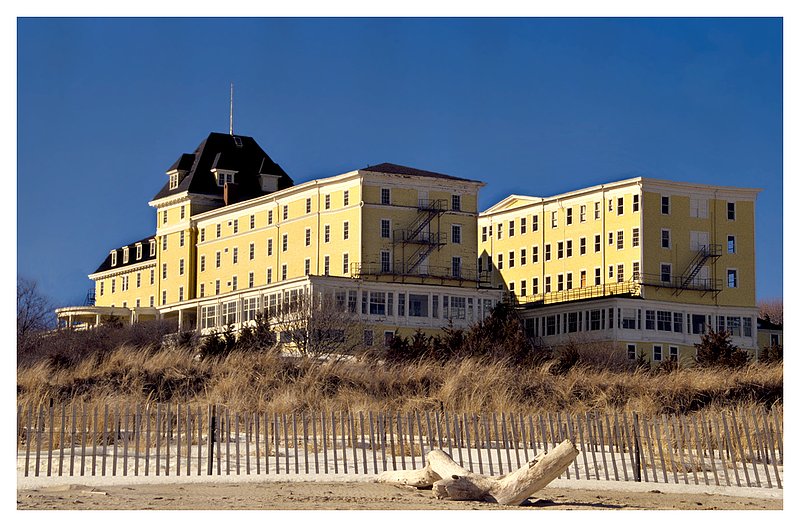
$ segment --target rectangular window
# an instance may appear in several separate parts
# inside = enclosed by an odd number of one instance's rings
[[[184,263],[184,259],[180,259],[179,262],[179,274],[181,277],[184,273],[184,268],[185,264]]]
[[[623,215],[624,213],[624,198],[622,197],[618,197],[617,200],[617,214],[619,215]]]
[[[557,228],[558,224],[558,212],[556,211],[552,211],[551,214],[551,227],[553,228]]]
[[[161,302],[163,306],[164,305],[167,303],[167,294],[166,290],[163,290],[162,293],[162,298]]]
[[[312,202],[311,198],[306,198],[305,202],[306,210],[306,214],[311,213],[312,207]]]
[[[112,278],[111,281],[111,292],[112,294],[115,293],[115,289],[116,282],[114,278]]]
[[[634,344],[627,344],[627,356],[629,360],[635,360],[636,358],[636,345]]]
[[[572,257],[573,251],[573,242],[570,238],[570,240],[566,240],[566,257],[568,258]]]
[[[141,272],[137,272],[136,275],[136,287],[139,288],[141,287]]]
[[[585,255],[586,253],[586,239],[585,237],[581,237],[579,241],[579,254],[581,255]]]
[[[497,226],[497,238],[498,240],[502,239],[503,225],[502,223],[498,223]]]
[[[266,272],[266,282],[267,284],[271,284],[272,282],[272,268],[268,268]]]
[[[349,237],[349,221],[345,221],[344,223],[343,221],[343,239],[348,241]]]
[[[748,337],[752,337],[752,319],[749,317],[745,317],[741,320],[743,320],[743,336]]]
[[[620,230],[621,231],[617,231],[617,244],[616,246],[617,250],[622,250],[624,247],[624,231]]]
[[[527,226],[526,217],[521,217],[520,220],[520,234],[522,235],[526,234]]]
[[[167,265],[168,264],[164,263],[162,265],[162,279],[166,279],[167,277]]]
[[[645,330],[655,330],[655,310],[645,310]]]
[[[221,224],[217,224],[216,227],[216,238],[220,238],[221,236]]]
[[[254,287],[254,272],[249,272],[248,275],[248,287],[250,288]]]
[[[285,252],[288,250],[288,234],[283,234],[282,237],[282,251]]]
[[[632,198],[632,210],[634,213],[639,211],[639,201],[640,197],[638,194],[634,194]]]
[[[273,241],[271,238],[267,240],[267,256],[271,256],[273,253]]]
[[[287,264],[282,264],[281,269],[281,280],[285,280],[284,281],[287,279],[288,273]]]
[[[512,269],[515,265],[515,255],[514,251],[509,251],[508,262],[508,267]]]
[[[523,279],[523,280],[520,281],[520,296],[524,297],[527,296],[527,281]]]
[[[233,232],[234,234],[238,233],[238,219],[234,219],[233,222]]]
[[[526,250],[527,249],[523,248],[521,249],[520,250],[520,265],[522,266],[526,265]]]
[[[730,220],[735,220],[736,215],[736,211],[735,202],[728,202],[727,205],[727,219]]]
[[[386,293],[382,292],[369,292],[369,315],[386,315]]]
[[[666,215],[670,214],[670,197],[668,196],[661,196],[661,213]]]
[[[509,223],[508,237],[513,237],[515,234],[515,224],[514,220],[510,220]]]
[[[451,242],[454,244],[460,244],[461,242],[461,225],[452,225],[451,228]]]
[[[204,285],[205,286],[206,285],[201,283],[199,287],[199,297],[202,298],[206,295],[204,295],[205,291]]]
[[[596,253],[601,251],[601,238],[599,234],[596,234],[594,238],[594,252],[596,252]]]
[[[558,243],[557,241],[557,259],[563,259],[564,255],[564,243],[563,241],[559,241]]]
[[[288,220],[288,205],[284,205],[283,208],[283,220]]]
[[[497,256],[497,268],[498,270],[502,270],[503,268],[503,254],[501,253],[500,252]]]
[[[733,235],[728,235],[727,238],[727,250],[728,254],[735,254],[736,252],[736,237]]]
[[[329,210],[331,205],[331,198],[330,194],[326,194],[324,198],[324,206],[325,210]]]
[[[580,205],[579,210],[579,221],[582,223],[586,221],[586,205]]]
[[[677,361],[678,361],[679,355],[678,347],[676,346],[670,346],[669,349],[669,356],[670,360]]]
[[[595,220],[599,220],[601,211],[600,202],[594,202],[594,218]]]
[[[184,297],[184,288],[185,287],[181,286],[179,288],[179,296],[178,301],[181,302],[183,301]]]
[[[567,272],[566,275],[566,289],[568,290],[572,289],[573,285],[573,273],[571,272]]]
[[[461,257],[457,256],[453,256],[451,262],[452,276],[458,278],[462,277],[462,268],[461,261],[462,263]]]
[[[268,225],[271,225],[273,222],[273,211],[271,210],[269,210],[267,214],[267,221]]]
[[[162,224],[167,224],[168,218],[168,211],[166,210],[164,210],[162,214]]]
[[[613,199],[609,199],[608,202],[608,211],[609,213],[613,211]]]
[[[608,268],[608,277],[609,281],[613,280],[614,276],[614,267],[613,265],[609,265]]]
[[[330,274],[330,256],[325,254],[324,259],[324,275],[326,275],[326,276]]]
[[[665,283],[669,283],[672,281],[671,272],[671,264],[662,263],[660,266],[660,275],[661,281]]]
[[[385,205],[389,205],[391,200],[390,189],[386,188],[382,188],[380,192],[381,192],[381,204]]]
[[[255,215],[250,215],[250,228],[251,230],[255,228]]]
[[[310,274],[310,259],[308,258],[307,257],[304,261],[304,275],[307,276]]]
[[[391,272],[391,255],[389,251],[381,251],[380,254],[381,268],[381,272],[386,273]]]
[[[572,225],[573,213],[573,209],[570,207],[566,209],[566,225]]]
[[[386,219],[382,219],[381,221],[380,228],[380,234],[381,238],[390,238],[391,231],[390,224],[390,220]]]
[[[482,242],[487,242],[487,234],[488,230],[486,226],[483,226],[482,229]]]
[[[534,245],[533,247],[532,245],[532,263],[534,263],[534,264],[539,262],[539,256],[538,245]]]
[[[678,333],[682,333],[683,329],[682,330],[683,323],[682,325],[683,318],[682,313],[676,312],[673,315],[673,332]]]
[[[640,231],[638,227],[632,229],[632,247],[639,247],[640,235]]]
[[[238,288],[238,277],[233,275],[231,284],[232,286],[232,291],[236,291]]]
[[[199,232],[200,240],[200,242],[204,242],[205,240],[205,228],[201,228]]]
[[[690,197],[690,217],[697,218],[707,218],[708,214],[708,200],[704,198]]]
[[[653,348],[653,361],[661,361],[662,359],[662,346],[660,345],[654,345]]]
[[[216,305],[210,306],[203,306],[201,309],[201,328],[204,329],[212,328],[216,326]]]
[[[342,257],[342,274],[345,275],[349,275],[349,255],[348,253],[344,253]]]
[[[636,329],[637,323],[638,314],[637,309],[627,308],[621,308],[621,325],[622,329]]]
[[[668,229],[662,229],[661,232],[661,247],[664,248],[668,249],[671,247],[670,230]]]
[[[216,280],[215,283],[215,295],[219,295],[221,290],[220,284],[220,280]]]
[[[539,293],[539,284],[538,277],[533,277],[531,282],[532,288],[532,294],[534,295],[538,295]]]
[[[238,262],[238,248],[234,247],[232,251],[232,262],[233,264],[237,264]]]
[[[168,242],[167,241],[168,235],[164,234],[162,237],[162,251],[166,251],[167,249]]]
[[[551,292],[551,276],[545,276],[544,289],[544,293],[546,294]]]
[[[727,269],[727,284],[728,288],[738,288],[738,283],[737,270],[733,269]]]
[[[601,270],[599,267],[595,267],[595,274],[594,285],[601,285]]]
[[[311,245],[311,229],[306,227],[305,232],[305,246],[307,246],[307,247]]]
[[[156,245],[154,240],[150,240],[150,256],[153,257],[156,255]]]
[[[672,331],[672,313],[669,311],[662,311],[658,310],[656,314],[657,326],[657,330],[662,331]]]
[[[155,277],[155,269],[151,269],[150,272],[150,285],[154,285]]]
[[[614,233],[610,231],[608,234],[608,245],[613,245],[614,243]]]
[[[349,190],[345,190],[344,192],[343,190],[343,206],[349,206]]]
[[[532,218],[532,231],[534,232],[538,231],[538,215],[533,215]]]
[[[632,279],[637,282],[640,278],[640,262],[636,261],[632,263]]]
[[[408,294],[408,316],[413,317],[421,317],[428,318],[429,308],[428,304],[429,300],[428,295],[412,294]],[[434,298],[439,298],[435,296]]]
[[[624,280],[624,264],[617,264],[617,282],[623,282]]]
[[[254,260],[255,258],[255,243],[250,243],[249,246],[249,258],[250,260]]]
[[[454,193],[451,197],[451,207],[453,211],[461,211],[461,196]]]

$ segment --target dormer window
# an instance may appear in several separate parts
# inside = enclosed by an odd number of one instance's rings
[[[176,171],[169,174],[169,189],[172,190],[177,188],[179,184],[180,180],[179,173]]]
[[[142,247],[141,243],[137,243],[136,246],[136,260],[140,260],[142,257]]]
[[[150,247],[150,256],[153,257],[156,255],[156,247],[155,240],[151,240],[149,241]]]
[[[124,247],[123,250],[123,264],[127,264],[129,260],[129,249],[128,247]]]
[[[112,267],[116,266],[117,262],[117,255],[116,250],[112,251],[111,252],[111,265]]]
[[[220,171],[218,170],[215,175],[216,175],[217,185],[220,187],[224,187],[225,183],[231,183],[231,184],[235,183],[234,176],[235,173],[233,172]]]

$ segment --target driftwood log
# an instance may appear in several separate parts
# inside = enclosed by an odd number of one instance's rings
[[[444,451],[437,449],[428,453],[425,467],[417,470],[384,471],[378,478],[379,482],[399,484],[421,488],[432,488],[434,495],[440,499],[484,501],[507,505],[519,505],[564,472],[578,455],[579,451],[570,440],[565,440],[549,452],[540,454],[515,471],[501,476],[487,476],[471,472],[459,465]]]

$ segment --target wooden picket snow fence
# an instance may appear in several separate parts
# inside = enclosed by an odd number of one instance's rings
[[[118,407],[92,406],[77,401],[70,404],[18,407],[18,471],[25,477],[84,476],[134,476],[276,474],[377,474],[387,470],[422,468],[426,452],[439,447],[472,472],[491,475],[508,473],[569,437],[578,447],[581,454],[560,478],[782,488],[783,450],[782,410],[757,408],[650,417],[622,412],[572,414],[559,412],[520,415],[501,413],[457,414],[422,411],[401,413],[345,412],[309,412],[303,413],[233,412],[222,406],[156,404]]]

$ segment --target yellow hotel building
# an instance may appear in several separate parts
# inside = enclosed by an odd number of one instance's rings
[[[528,335],[547,345],[588,342],[607,342],[626,351],[631,360],[641,355],[656,363],[671,358],[691,364],[700,335],[709,328],[730,331],[734,345],[749,350],[757,349],[757,315],[755,283],[754,207],[758,189],[720,187],[643,178],[633,178],[544,198],[512,195],[479,215],[479,268],[490,271],[492,285],[501,289],[519,306]]]
[[[297,184],[250,137],[212,133],[190,154],[184,154],[167,170],[165,185],[149,203],[155,210],[155,233],[110,252],[90,278],[95,281],[94,304],[56,310],[62,327],[91,327],[112,316],[130,323],[151,319],[172,320],[176,329],[208,332],[249,323],[262,310],[271,316],[299,298],[335,297],[335,307],[356,316],[364,325],[364,341],[381,343],[396,333],[408,335],[419,329],[431,334],[450,324],[462,328],[487,316],[493,306],[505,298],[516,302],[528,335],[543,345],[605,341],[632,359],[643,356],[656,363],[673,357],[690,364],[701,335],[710,328],[730,331],[734,345],[753,351],[759,348],[755,284],[754,205],[759,190],[635,178],[582,189],[547,198],[513,195],[478,214],[480,182],[387,163]]]
[[[408,335],[419,329],[434,333],[450,323],[461,328],[485,317],[502,297],[502,291],[488,287],[488,273],[477,272],[477,202],[481,182],[386,163],[296,185],[251,137],[211,133],[192,154],[184,154],[166,171],[167,182],[149,203],[155,210],[155,234],[111,251],[90,278],[95,282],[95,305],[57,309],[61,325],[92,327],[112,315],[130,323],[151,319],[174,319],[176,329],[209,332],[226,326],[236,329],[254,319],[260,309],[273,314],[279,305],[305,296],[331,295],[338,307],[357,316],[365,325],[364,338],[367,343],[384,341],[396,333]]]

